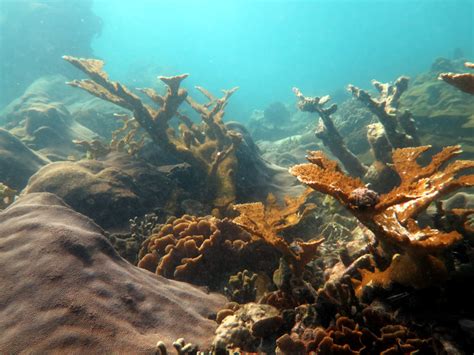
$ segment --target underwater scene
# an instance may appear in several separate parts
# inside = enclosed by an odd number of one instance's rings
[[[0,354],[351,354],[474,354],[474,0],[0,0]]]

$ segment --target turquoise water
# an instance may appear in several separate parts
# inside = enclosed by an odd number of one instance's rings
[[[114,78],[127,81],[138,78],[142,73],[172,75],[186,72],[191,74],[187,86],[201,85],[215,92],[221,89],[239,86],[240,90],[229,106],[233,118],[244,120],[253,108],[263,108],[269,103],[277,100],[285,102],[293,101],[291,87],[296,86],[311,94],[328,94],[342,90],[350,83],[369,88],[371,79],[390,81],[403,74],[412,75],[427,70],[435,58],[442,56],[451,58],[457,48],[468,58],[473,56],[474,41],[473,30],[474,2],[470,0],[416,1],[395,0],[303,1],[147,1],[143,0],[129,1],[95,0],[92,10],[103,19],[102,34],[94,40],[92,46],[95,54],[106,60],[108,73]]]

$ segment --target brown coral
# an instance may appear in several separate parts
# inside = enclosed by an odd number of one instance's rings
[[[391,324],[383,326],[379,331],[379,335],[375,334],[368,328],[347,317],[338,317],[334,325],[325,329],[321,327],[311,328],[297,323],[293,329],[291,335],[286,334],[277,340],[277,353],[282,354],[305,354],[313,352],[320,354],[392,354],[397,353],[406,354],[418,351],[425,351],[432,352],[433,348],[431,343],[431,339],[421,339],[413,332],[404,326],[396,324]]]
[[[444,232],[429,227],[421,228],[415,220],[416,216],[427,208],[429,204],[442,196],[462,187],[474,186],[474,174],[459,174],[474,167],[474,161],[464,161],[460,160],[445,166],[448,161],[462,152],[459,146],[447,147],[433,157],[431,163],[422,167],[416,161],[420,155],[428,150],[430,146],[396,149],[393,154],[393,165],[401,180],[400,185],[386,194],[381,195],[377,203],[369,206],[361,206],[353,201],[352,195],[358,189],[363,189],[364,185],[360,179],[349,177],[342,172],[336,163],[330,160],[321,152],[311,152],[308,157],[310,163],[297,165],[291,168],[290,172],[302,182],[316,190],[332,196],[347,208],[361,222],[373,232],[386,251],[391,251],[392,255],[396,253],[406,254],[410,261],[410,265],[414,265],[411,271],[420,276],[411,280],[426,281],[421,284],[405,280],[414,287],[422,287],[435,282],[447,272],[439,257],[443,251],[462,238],[458,231]],[[403,274],[403,269],[392,270],[392,274]],[[400,266],[408,264],[400,262]]]
[[[140,254],[140,260],[138,266],[149,270],[165,277],[216,288],[222,285],[231,274],[246,268],[250,270],[271,272],[277,265],[277,255],[275,250],[262,239],[255,238],[227,219],[222,220],[214,217],[196,217],[185,215],[180,218],[172,218],[167,221],[158,232],[146,240]],[[260,258],[255,258],[256,251],[260,254]]]
[[[463,73],[459,74],[453,73],[441,73],[438,78],[457,88],[462,91],[472,95],[474,95],[474,74],[470,73]],[[466,68],[474,69],[474,63],[466,62],[465,64]]]
[[[225,91],[223,97],[218,99],[202,88],[198,88],[210,101],[205,104],[200,104],[190,98],[186,90],[180,87],[181,83],[189,74],[159,78],[167,87],[167,92],[163,97],[151,88],[141,89],[158,108],[154,108],[144,103],[140,98],[119,82],[110,81],[103,68],[104,62],[100,60],[77,58],[65,55],[63,58],[88,75],[90,79],[70,81],[69,85],[80,88],[95,96],[129,110],[133,113],[133,118],[163,152],[187,162],[207,178],[205,185],[208,190],[208,198],[215,201],[217,208],[225,207],[235,199],[235,186],[233,170],[236,164],[235,149],[241,138],[238,133],[227,129],[222,120],[227,102],[237,88]],[[194,125],[188,117],[178,112],[178,108],[185,100],[202,116],[203,126]],[[182,122],[179,126],[180,136],[168,124],[175,116]]]

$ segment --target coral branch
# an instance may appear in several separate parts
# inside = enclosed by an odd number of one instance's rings
[[[394,84],[385,83],[381,83],[375,80],[372,81],[373,86],[377,89],[380,95],[377,99],[373,98],[368,92],[352,85],[348,85],[348,90],[354,97],[367,106],[370,111],[376,115],[379,121],[383,126],[388,140],[393,148],[398,148],[419,145],[419,140],[415,125],[410,113],[407,111],[399,112],[398,108],[400,96],[408,88],[408,78],[403,76],[398,78]],[[398,125],[402,128],[403,132],[398,129]]]
[[[316,131],[316,136],[322,140],[324,145],[338,158],[350,174],[360,177],[364,176],[368,169],[346,146],[342,137],[337,130],[332,120],[331,115],[335,113],[338,105],[334,104],[327,108],[324,108],[325,104],[329,102],[330,98],[328,95],[321,97],[305,97],[298,88],[293,88],[293,91],[297,97],[298,101],[298,107],[301,111],[310,112],[317,112],[320,118],[318,128]]]

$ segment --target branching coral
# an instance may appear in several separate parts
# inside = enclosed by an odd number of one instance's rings
[[[403,93],[408,87],[409,78],[402,76],[397,79],[394,84],[386,83],[381,83],[375,80],[371,81],[373,85],[381,95],[377,98],[373,98],[367,91],[358,88],[352,85],[348,85],[348,89],[354,97],[366,105],[370,111],[376,115],[380,123],[383,127],[387,138],[390,144],[394,148],[399,148],[420,145],[419,140],[415,124],[409,111],[400,112],[398,108],[400,98]]]
[[[292,270],[297,275],[301,275],[306,264],[310,262],[316,255],[318,246],[323,242],[323,239],[315,240],[308,242],[296,241],[292,246],[279,235],[286,229],[299,223],[304,216],[312,210],[314,206],[310,204],[303,207],[304,202],[306,199],[308,192],[296,199],[286,198],[284,206],[280,206],[274,196],[270,195],[265,206],[260,202],[234,205],[234,209],[241,214],[232,221],[253,235],[257,236],[276,248],[281,253],[288,263]]]
[[[164,154],[169,154],[190,164],[200,173],[207,177],[206,185],[210,199],[215,201],[216,207],[225,207],[235,199],[235,185],[232,170],[235,166],[236,162],[234,151],[241,138],[238,133],[228,130],[222,121],[224,110],[228,100],[237,88],[224,92],[224,97],[217,99],[203,88],[197,87],[210,101],[205,104],[199,104],[190,98],[186,90],[180,87],[181,82],[189,75],[185,74],[171,77],[158,77],[167,87],[167,91],[164,97],[151,88],[141,89],[142,93],[148,96],[157,108],[149,106],[122,84],[118,82],[111,81],[103,69],[104,62],[100,60],[77,58],[65,55],[63,58],[88,75],[90,79],[70,81],[69,85],[80,88],[98,97],[131,111],[134,119]],[[186,116],[178,112],[179,107],[185,100],[201,115],[203,127],[197,126]],[[169,122],[176,117],[182,122],[179,127],[180,136],[171,128]]]
[[[351,175],[362,177],[366,174],[368,167],[363,164],[346,146],[342,137],[336,128],[331,117],[337,110],[337,105],[333,104],[327,108],[323,107],[329,102],[330,98],[328,95],[321,97],[305,97],[298,88],[293,88],[293,91],[297,97],[299,110],[306,112],[317,112],[320,117],[319,125],[316,131],[316,136],[322,140],[324,144],[342,163]]]
[[[447,147],[433,157],[431,162],[425,166],[420,166],[417,161],[421,154],[428,150],[429,146],[398,149],[393,152],[393,167],[400,177],[401,184],[386,194],[380,196],[364,186],[361,180],[344,174],[336,163],[330,160],[321,152],[311,152],[308,157],[310,163],[297,165],[290,169],[290,173],[298,177],[300,181],[318,191],[332,196],[347,208],[361,222],[374,233],[384,249],[394,255],[401,254],[396,263],[391,264],[390,279],[417,287],[422,287],[434,283],[446,274],[446,268],[440,258],[443,251],[461,239],[461,235],[457,231],[445,232],[429,227],[420,228],[415,219],[418,214],[425,210],[429,204],[442,196],[463,187],[474,186],[474,174],[466,174],[467,170],[474,168],[474,161],[465,161],[459,160],[446,166],[448,161],[462,152],[459,146]]]
[[[439,75],[439,79],[444,81],[460,90],[469,94],[474,95],[474,74],[470,73],[463,73],[459,74],[453,73],[443,73]],[[465,64],[466,68],[474,69],[474,63],[466,62]]]

